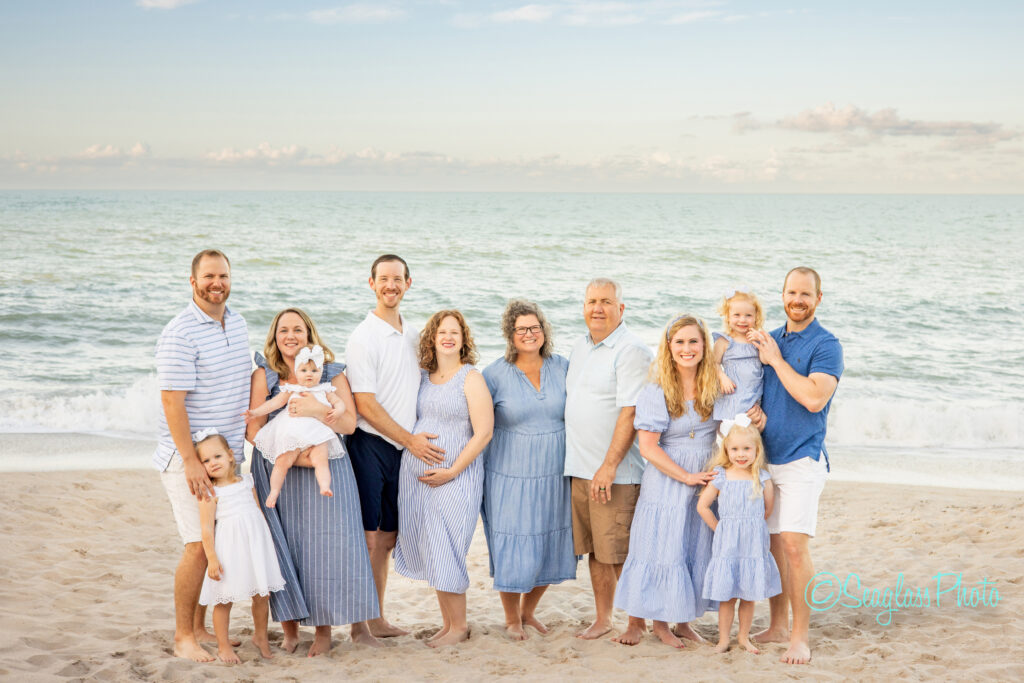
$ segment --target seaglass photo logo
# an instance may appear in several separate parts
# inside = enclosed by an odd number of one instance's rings
[[[1000,598],[995,582],[985,578],[973,583],[965,582],[961,572],[940,572],[930,577],[930,581],[922,585],[912,586],[907,583],[901,571],[891,584],[880,587],[864,587],[857,573],[849,573],[842,579],[834,573],[823,571],[814,575],[805,588],[804,598],[807,605],[814,611],[825,612],[837,607],[856,609],[865,608],[879,608],[875,618],[877,623],[883,626],[891,625],[895,613],[903,609],[917,609],[940,608],[944,605],[960,608],[989,608],[998,606]]]

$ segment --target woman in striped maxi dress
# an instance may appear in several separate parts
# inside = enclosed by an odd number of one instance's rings
[[[465,593],[469,585],[466,559],[481,506],[483,479],[482,461],[478,457],[491,438],[493,426],[493,407],[484,377],[471,365],[476,359],[475,347],[464,319],[459,311],[445,310],[433,315],[421,333],[420,349],[421,381],[417,404],[417,420],[413,433],[437,434],[433,442],[444,450],[443,463],[420,460],[408,450],[403,452],[399,479],[398,536],[394,554],[396,572],[408,577],[426,581],[436,590],[443,626],[427,643],[432,647],[452,645],[469,638]]]
[[[334,497],[322,497],[308,458],[298,460],[288,475],[275,508],[266,508],[263,504],[270,490],[269,476],[273,466],[256,449],[250,466],[261,506],[272,535],[286,588],[271,594],[272,619],[281,622],[284,635],[281,647],[291,653],[298,645],[298,625],[316,626],[315,637],[307,656],[325,654],[330,648],[332,625],[352,624],[351,633],[353,641],[372,645],[377,643],[364,622],[379,616],[377,595],[362,528],[358,493],[349,457],[329,460]],[[331,423],[325,419],[326,408],[313,397],[293,400],[288,407],[295,415],[319,418],[338,433],[353,433],[356,411],[342,363],[333,363],[333,354],[320,338],[310,317],[299,308],[288,308],[277,314],[268,333],[263,356],[256,354],[257,368],[252,375],[251,406],[257,406],[278,393],[280,383],[295,381],[294,364],[298,351],[311,343],[320,345],[326,354],[322,380],[331,382],[346,408]],[[247,428],[247,438],[251,441],[269,415],[252,421]]]

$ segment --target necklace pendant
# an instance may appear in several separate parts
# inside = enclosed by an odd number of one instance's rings
[[[689,433],[689,438],[693,439],[694,437],[695,439],[695,434],[694,430],[691,429]]]

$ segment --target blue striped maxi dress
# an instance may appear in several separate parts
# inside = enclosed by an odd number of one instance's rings
[[[407,451],[403,451],[399,478],[398,536],[394,554],[395,570],[406,577],[426,581],[436,590],[454,593],[465,593],[469,585],[466,560],[481,506],[483,479],[483,461],[479,456],[454,479],[438,487],[431,487],[417,479],[428,469],[451,467],[472,436],[472,429],[464,386],[466,377],[473,367],[465,364],[450,380],[440,386],[431,382],[427,373],[421,370],[421,381],[417,403],[417,420],[412,433],[427,432],[439,435],[433,442],[445,450],[444,463],[429,466]]]
[[[631,527],[629,550],[618,584],[614,604],[632,616],[666,622],[689,622],[709,611],[718,609],[718,602],[703,598],[704,577],[711,557],[713,533],[695,510],[701,487],[690,486],[669,477],[650,464],[645,469]],[[703,471],[711,455],[719,422],[713,419],[702,421],[689,400],[684,414],[674,419],[670,418],[661,386],[648,383],[638,395],[634,425],[637,429],[661,433],[659,444],[676,464],[691,473]]]
[[[565,444],[564,412],[566,396],[565,379],[569,363],[564,357],[555,355],[544,360],[541,370],[540,389],[536,389],[523,372],[502,358],[489,365],[483,373],[494,402],[495,421],[493,437],[483,456],[485,473],[482,515],[489,552],[490,570],[496,591],[526,593],[538,586],[553,584],[576,578],[577,559],[573,547],[570,500],[570,479],[564,476]]]
[[[294,467],[289,470],[275,509],[265,508],[264,502],[269,492],[269,476],[273,466],[255,450],[251,468],[260,505],[269,526],[286,586],[284,590],[271,593],[270,604],[274,621],[296,621],[305,626],[340,625],[364,621],[379,617],[379,604],[362,526],[358,493],[349,455],[328,461],[332,478],[333,497],[321,496],[312,468]],[[269,398],[279,393],[279,377],[258,352],[255,356],[256,364],[266,372]],[[328,363],[324,366],[322,382],[329,382],[345,368],[341,363]]]

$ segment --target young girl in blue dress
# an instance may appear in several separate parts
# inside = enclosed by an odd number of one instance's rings
[[[214,428],[195,433],[193,437],[197,454],[214,486],[215,498],[199,502],[203,549],[207,557],[208,567],[199,599],[201,605],[213,605],[213,625],[218,644],[218,657],[226,663],[241,663],[227,636],[232,603],[251,598],[254,629],[252,641],[265,659],[271,657],[267,633],[269,594],[285,586],[268,526],[258,505],[251,473],[238,476],[233,452],[223,437]]]
[[[766,519],[773,506],[774,488],[766,468],[765,452],[759,432],[746,415],[742,413],[722,423],[723,440],[707,467],[715,476],[701,493],[696,510],[714,533],[711,559],[707,567],[703,584],[703,598],[719,602],[719,640],[715,651],[724,652],[728,649],[736,600],[739,599],[739,622],[738,643],[754,655],[760,652],[749,640],[755,602],[781,593],[781,582],[777,565],[769,550],[769,536]],[[710,508],[717,498],[718,504],[718,518]]]
[[[730,419],[736,414],[745,412],[761,401],[763,370],[756,347],[747,341],[747,333],[762,329],[764,322],[764,313],[758,298],[746,289],[735,289],[727,294],[720,303],[718,311],[722,317],[725,334],[713,333],[714,343],[714,357],[723,396],[716,404],[713,415],[716,420]]]

